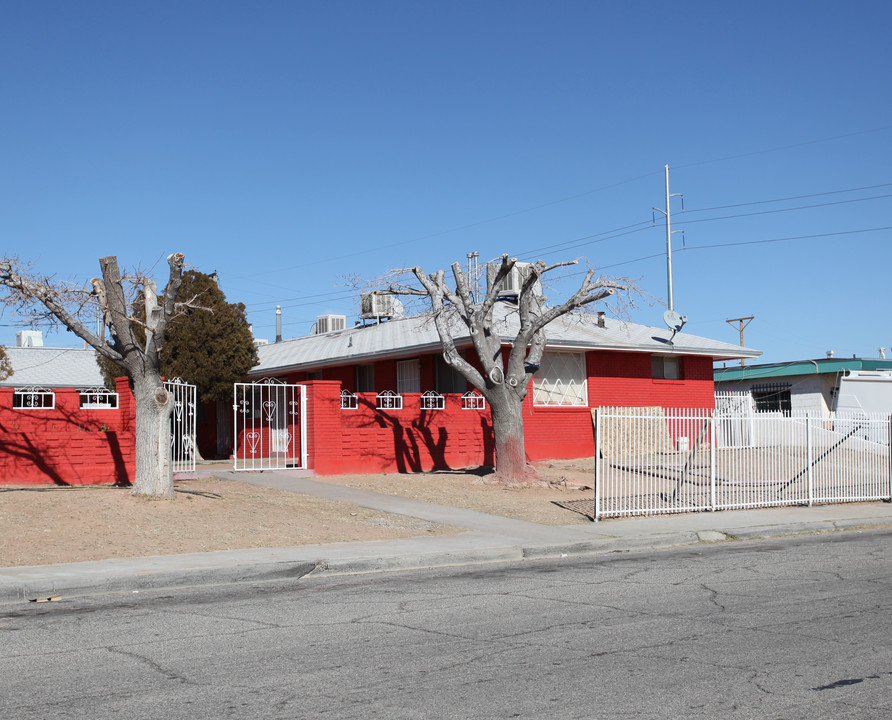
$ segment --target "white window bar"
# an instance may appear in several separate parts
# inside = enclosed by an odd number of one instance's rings
[[[14,390],[13,397],[13,408],[18,409],[51,409],[55,408],[55,393],[51,390],[45,388],[34,386]]]
[[[113,392],[103,387],[92,387],[80,390],[80,408],[85,410],[108,409],[118,409],[118,393]]]
[[[341,402],[340,405],[341,409],[353,410],[358,408],[358,396],[355,394],[343,388],[340,395]]]
[[[485,398],[477,390],[472,390],[465,392],[462,396],[462,410],[480,410],[485,409],[486,405]]]
[[[422,394],[420,400],[420,408],[426,410],[440,410],[445,408],[445,399],[443,395],[433,391],[427,391]]]
[[[533,378],[533,401],[535,405],[556,406],[584,406],[588,405],[587,382],[585,367],[585,355],[581,353],[547,352],[542,357],[540,366]]]
[[[391,390],[386,390],[377,394],[376,399],[376,409],[402,410],[403,406],[403,399],[401,395]]]

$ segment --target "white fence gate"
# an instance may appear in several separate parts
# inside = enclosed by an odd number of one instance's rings
[[[173,473],[195,471],[196,455],[196,386],[185,382],[180,377],[164,382],[164,388],[171,394],[173,402],[173,410],[171,418],[171,462]]]
[[[253,383],[236,383],[234,390],[234,470],[305,469],[307,465],[306,422],[306,389],[304,385],[287,384],[281,381],[269,378]]]
[[[892,499],[892,447],[889,415],[786,416],[779,412],[731,414],[727,407],[722,410],[677,410],[658,408],[599,408],[594,412],[596,449],[594,517],[645,515],[708,510],[737,509],[786,505]]]

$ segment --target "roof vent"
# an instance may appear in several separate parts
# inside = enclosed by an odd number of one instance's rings
[[[38,330],[25,330],[16,332],[16,347],[44,347],[42,331]]]
[[[346,316],[342,315],[319,315],[313,329],[313,334],[323,334],[343,330],[346,328]]]
[[[395,317],[402,317],[403,313],[403,307],[401,302],[392,294],[386,292],[376,291],[361,294],[361,308],[360,317],[363,319],[387,319]]]

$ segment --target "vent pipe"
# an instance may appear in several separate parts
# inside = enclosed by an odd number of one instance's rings
[[[276,337],[275,342],[282,342],[282,317],[281,306],[277,305],[276,308]]]

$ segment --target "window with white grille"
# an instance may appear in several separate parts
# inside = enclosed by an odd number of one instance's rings
[[[420,404],[421,409],[430,410],[435,410],[444,409],[445,405],[445,399],[443,395],[433,391],[426,391],[421,395]]]
[[[543,355],[540,365],[533,378],[533,397],[535,405],[576,406],[587,406],[587,380],[585,370],[585,357],[583,353],[548,352]]]
[[[401,395],[390,390],[386,390],[377,394],[376,399],[376,408],[380,409],[401,410],[403,406],[403,399]]]
[[[465,392],[462,396],[462,409],[471,410],[483,410],[486,406],[486,402],[484,397],[475,389]]]
[[[341,402],[341,409],[358,409],[358,396],[345,389],[343,389],[340,394]]]
[[[420,364],[417,358],[412,360],[399,361],[396,363],[397,377],[397,392],[401,394],[410,393],[420,393]]]
[[[114,393],[103,387],[94,387],[80,390],[80,409],[116,409],[118,406],[118,394]]]
[[[13,396],[13,408],[22,409],[51,409],[55,407],[55,395],[53,391],[45,388],[34,386],[15,390]]]

